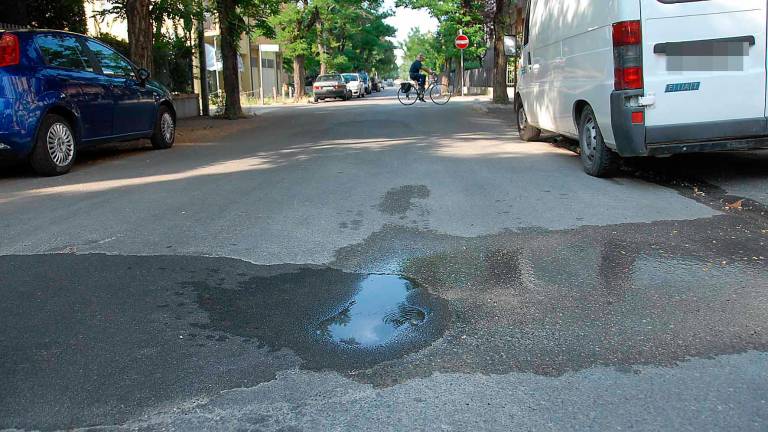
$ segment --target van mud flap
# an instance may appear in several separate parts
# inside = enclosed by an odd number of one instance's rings
[[[611,112],[611,121],[617,153],[623,157],[644,156],[648,155],[648,151],[645,140],[646,136],[645,124],[632,124],[632,112],[644,112],[644,107],[630,104],[631,99],[636,99],[643,96],[644,90],[627,90],[625,91],[616,91],[612,92],[610,100]]]

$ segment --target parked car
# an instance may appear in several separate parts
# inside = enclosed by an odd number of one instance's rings
[[[392,79],[388,79],[384,81],[385,85],[385,87],[394,87],[394,80]]]
[[[354,94],[352,92],[348,87],[345,80],[341,74],[328,74],[318,76],[313,86],[314,100],[316,102],[330,98],[336,98],[346,100],[350,100]]]
[[[368,74],[364,71],[361,71],[357,73],[361,78],[364,84],[365,90],[365,94],[366,94],[370,95],[372,92],[371,79]]]
[[[360,75],[356,73],[343,73],[342,76],[353,96],[360,98],[365,97],[365,88],[364,83]]]
[[[149,79],[149,71],[137,67],[112,48],[92,38],[68,32],[40,30],[0,31],[0,157],[13,160],[28,160],[36,172],[42,175],[59,175],[70,171],[79,149],[106,142],[149,138],[156,149],[168,149],[175,143],[176,115],[170,92],[161,85]]]
[[[516,105],[520,136],[526,140],[535,140],[543,129],[579,140],[584,170],[592,176],[607,176],[614,172],[620,156],[661,156],[679,153],[768,147],[768,125],[766,99],[766,0],[714,1],[667,0],[616,1],[584,0],[576,9],[569,0],[527,0]]]

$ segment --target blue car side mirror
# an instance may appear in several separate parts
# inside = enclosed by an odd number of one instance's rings
[[[137,76],[139,83],[143,85],[146,84],[147,80],[149,79],[150,75],[149,71],[145,68],[139,68],[137,72]]]

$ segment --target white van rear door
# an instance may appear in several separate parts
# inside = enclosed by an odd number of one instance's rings
[[[641,0],[643,43],[644,86],[646,95],[655,97],[655,104],[646,109],[646,124],[649,128],[648,142],[653,143],[652,126],[660,126],[725,121],[735,125],[742,120],[758,121],[766,117],[766,0]]]

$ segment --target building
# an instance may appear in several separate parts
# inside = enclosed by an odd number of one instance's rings
[[[241,38],[238,51],[239,77],[241,93],[246,97],[257,99],[269,99],[283,96],[285,85],[288,81],[288,77],[283,71],[283,60],[280,46],[273,40],[262,37],[254,38],[244,34]],[[223,90],[223,73],[221,63],[221,38],[219,26],[215,19],[209,16],[205,22],[206,65],[208,73],[209,92],[213,94]],[[200,88],[199,81],[195,82],[195,91],[199,93]]]

